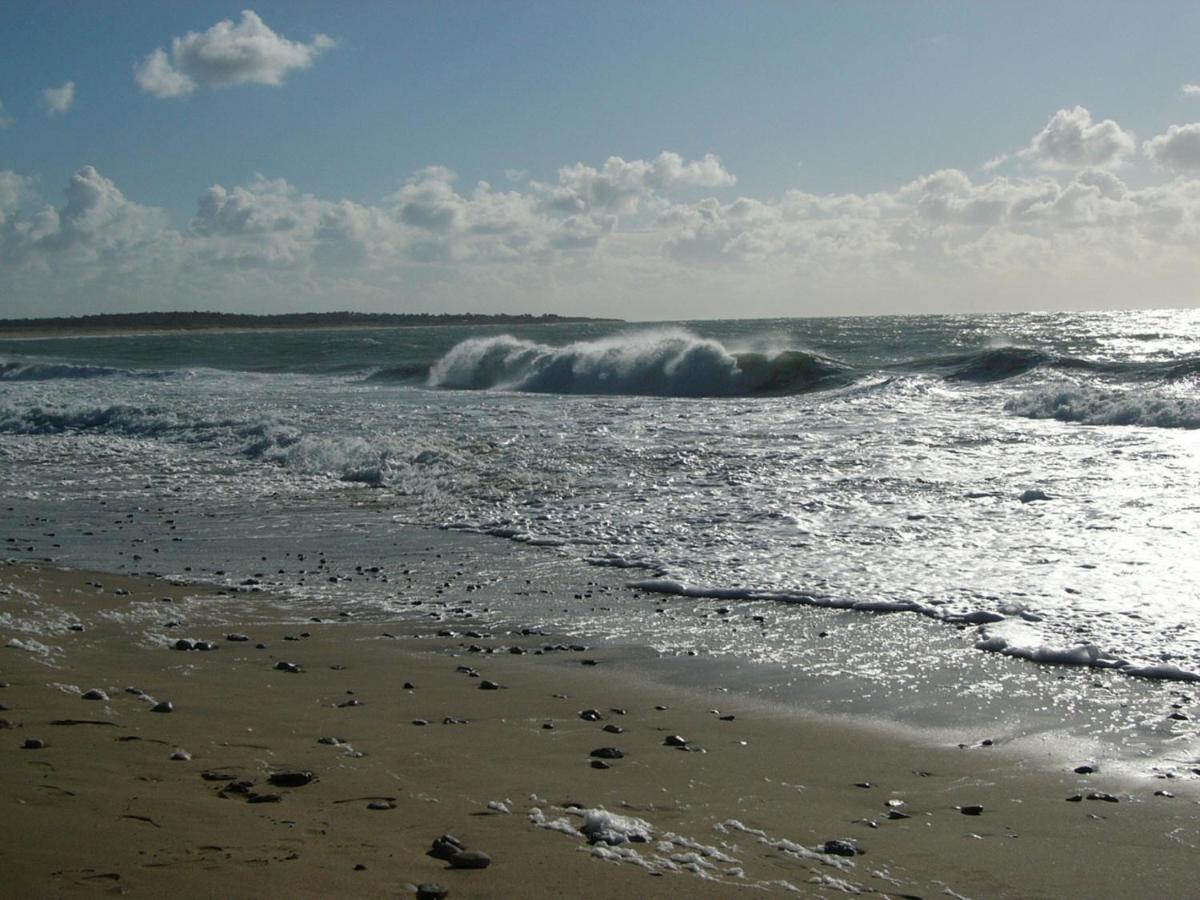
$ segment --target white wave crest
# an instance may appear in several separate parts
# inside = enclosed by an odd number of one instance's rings
[[[1121,391],[1082,386],[1060,387],[1040,388],[1008,402],[1005,407],[1008,412],[1028,418],[1047,419],[1090,425],[1127,426],[1192,429],[1200,428],[1200,399],[1157,391]]]
[[[829,380],[844,384],[844,366],[801,351],[787,350],[769,354],[732,352],[718,341],[705,339],[678,328],[635,333],[555,347],[504,335],[466,340],[455,346],[430,370],[429,386],[464,389],[497,389],[545,393],[694,397],[741,396],[763,392],[795,393]]]

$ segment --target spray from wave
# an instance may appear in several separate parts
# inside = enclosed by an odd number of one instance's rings
[[[680,329],[639,333],[555,347],[504,335],[463,341],[450,350],[430,371],[428,384],[436,387],[479,390],[497,389],[539,393],[586,394],[683,397],[728,397],[795,394],[843,385],[855,380],[849,368],[832,360],[794,349],[771,353],[734,353],[716,340],[703,339]]]

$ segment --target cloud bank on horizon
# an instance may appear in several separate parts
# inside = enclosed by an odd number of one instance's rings
[[[667,149],[650,158],[564,161],[551,178],[508,169],[510,185],[464,184],[448,166],[432,165],[408,174],[398,188],[372,201],[315,196],[268,172],[240,184],[213,184],[198,197],[188,222],[173,222],[166,210],[137,202],[138,184],[120,185],[83,159],[56,200],[45,194],[36,174],[0,168],[0,315],[40,315],[169,308],[274,311],[305,309],[548,311],[656,318],[1153,305],[1191,305],[1200,269],[1200,123],[1170,124],[1142,141],[1132,131],[1079,105],[1052,112],[1042,129],[973,170],[935,168],[879,191],[814,193],[797,187],[761,197],[740,192],[738,178],[713,151],[694,159]],[[133,81],[142,94],[185,103],[201,89],[251,85],[285,88],[289,75],[311,67],[339,42],[318,32],[307,42],[289,40],[248,9],[236,23],[228,19],[154,49],[134,68]],[[76,101],[74,80],[40,94],[48,116],[66,113]],[[0,106],[0,127],[20,127]],[[1184,84],[1182,95],[1200,94],[1200,86]]]

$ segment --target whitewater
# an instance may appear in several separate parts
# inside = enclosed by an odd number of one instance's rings
[[[376,537],[414,524],[518,542],[549,558],[618,571],[645,591],[643,605],[606,611],[583,602],[547,609],[517,597],[496,614],[678,653],[691,649],[760,664],[815,666],[803,610],[851,615],[857,644],[875,648],[860,658],[844,646],[837,671],[875,672],[894,623],[906,622],[906,658],[942,631],[967,641],[971,651],[1178,683],[1200,678],[1200,315],[1195,310],[622,324],[618,323],[173,334],[0,341],[0,486],[10,515],[52,509],[58,520],[94,521],[100,510],[153,510],[168,502],[249,536],[284,514],[307,533],[336,532],[350,509],[372,511],[359,526]],[[743,604],[776,625],[717,637],[693,623],[664,623],[664,603]],[[233,581],[251,573],[186,555],[182,545],[158,562],[193,575]],[[60,550],[69,561],[98,563],[105,548],[80,536]],[[362,602],[386,608],[386,596],[362,596]]]

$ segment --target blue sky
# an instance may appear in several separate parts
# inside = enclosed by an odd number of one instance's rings
[[[644,317],[1194,304],[1200,224],[1200,125],[1200,94],[1184,88],[1200,82],[1200,4],[1004,3],[255,3],[249,21],[238,4],[130,2],[54,3],[13,1],[0,8],[0,192],[0,316],[145,308],[498,310],[588,312]],[[165,69],[146,75],[147,58],[161,47]],[[260,56],[230,63],[249,40]]]

